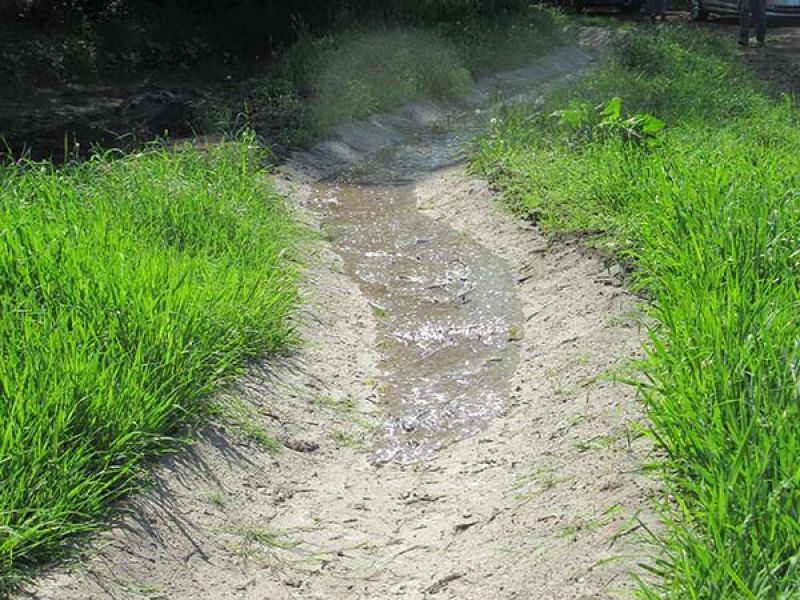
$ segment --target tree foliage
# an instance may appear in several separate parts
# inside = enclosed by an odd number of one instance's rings
[[[280,38],[290,36],[296,23],[302,22],[313,28],[333,27],[337,22],[357,19],[364,15],[378,15],[404,21],[436,21],[457,19],[484,14],[496,14],[517,9],[527,3],[518,0],[332,0],[322,3],[317,0],[0,0],[0,16],[18,23],[38,27],[63,26],[85,21],[93,22],[123,18],[156,18],[160,15],[182,14],[195,24],[211,24],[228,25],[234,22],[247,22],[260,32]]]

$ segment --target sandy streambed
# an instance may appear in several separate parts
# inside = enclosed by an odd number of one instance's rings
[[[432,458],[445,443],[474,435],[504,410],[518,356],[516,339],[521,335],[521,310],[513,288],[513,278],[505,263],[481,245],[417,210],[414,185],[392,186],[351,182],[317,186],[330,210],[325,223],[337,251],[343,257],[347,275],[356,283],[373,308],[377,324],[381,358],[379,363],[384,423],[375,451],[377,460],[409,463]]]
[[[447,114],[445,107],[420,106],[342,133],[339,140],[297,160],[282,186],[331,241],[310,247],[304,287],[308,301],[297,322],[308,343],[289,361],[248,377],[236,392],[233,413],[206,431],[190,452],[169,460],[157,469],[152,489],[131,500],[130,515],[100,537],[82,564],[46,575],[27,595],[40,598],[379,599],[388,598],[529,599],[614,597],[631,584],[627,574],[641,557],[636,517],[645,514],[650,482],[637,471],[648,449],[630,426],[641,416],[632,391],[607,378],[638,354],[643,334],[635,301],[622,289],[616,275],[575,245],[550,242],[537,231],[524,228],[493,203],[491,191],[457,166],[471,122],[466,117],[438,119],[430,130],[413,122]],[[563,49],[500,82],[531,88],[591,61],[586,49]],[[286,447],[279,455],[262,448],[260,430],[278,437]]]

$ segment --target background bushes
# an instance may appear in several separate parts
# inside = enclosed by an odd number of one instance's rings
[[[122,64],[131,69],[169,65],[192,65],[204,59],[252,61],[269,55],[295,41],[302,31],[319,35],[331,30],[367,20],[379,19],[414,25],[441,23],[487,16],[497,17],[524,10],[529,4],[520,0],[389,0],[332,0],[328,2],[309,0],[164,0],[9,0],[0,7],[0,76],[19,85],[31,80],[85,79],[95,75],[111,74]]]

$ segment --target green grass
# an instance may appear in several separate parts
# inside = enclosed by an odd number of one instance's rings
[[[650,568],[658,577],[640,588],[642,598],[783,599],[800,597],[800,332],[800,112],[792,99],[778,98],[738,62],[729,41],[696,30],[661,28],[627,35],[606,61],[578,84],[562,88],[541,106],[523,106],[506,110],[479,142],[474,165],[498,185],[507,204],[522,217],[536,219],[549,231],[582,231],[633,266],[634,287],[647,295],[656,324],[651,331],[642,389],[651,425],[651,435],[663,451],[664,526]],[[655,144],[636,143],[599,127],[594,107],[620,96],[625,117],[638,113],[654,114],[666,123]],[[579,127],[562,125],[550,113],[569,106],[588,108],[589,120]]]
[[[127,157],[101,156],[60,169],[41,163],[24,163],[0,167],[0,415],[0,596],[40,564],[61,554],[75,535],[96,529],[113,508],[111,502],[130,488],[147,457],[173,447],[173,437],[209,409],[209,394],[239,373],[248,361],[284,351],[294,336],[287,317],[296,299],[293,247],[299,232],[288,211],[259,168],[260,157],[250,138],[202,151],[186,146],[176,151],[153,149]]]
[[[499,13],[491,17],[484,15],[440,24],[436,30],[456,48],[461,61],[473,77],[519,67],[544,54],[559,45],[569,41],[569,35],[563,29],[568,23],[567,17],[557,11],[540,5],[503,13]]]

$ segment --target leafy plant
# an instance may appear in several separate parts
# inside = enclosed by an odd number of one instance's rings
[[[664,122],[652,115],[644,113],[639,113],[629,116],[622,115],[622,99],[617,95],[607,102],[591,110],[589,103],[573,100],[569,108],[553,112],[551,116],[558,120],[559,125],[567,127],[576,139],[585,142],[601,142],[611,136],[617,136],[625,142],[652,146],[660,142],[659,134],[664,128]]]

